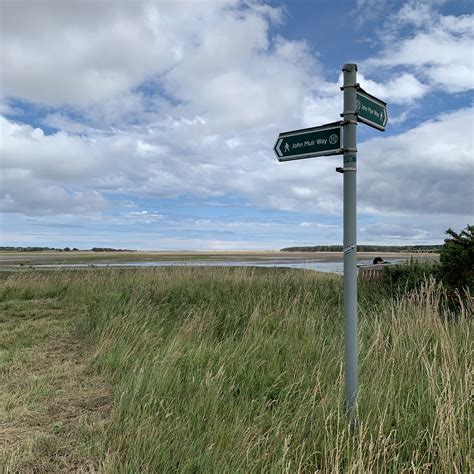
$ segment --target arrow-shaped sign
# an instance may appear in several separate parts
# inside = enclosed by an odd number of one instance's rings
[[[341,126],[339,121],[332,123],[317,127],[280,133],[274,147],[275,154],[280,162],[321,156],[325,156],[339,154],[343,153],[341,141]]]
[[[283,155],[282,151],[281,151],[280,147],[283,142],[283,140],[282,138],[277,140],[276,148],[275,149],[278,157],[282,157]]]
[[[357,91],[356,104],[357,120],[384,132],[388,118],[386,104],[385,102],[371,95],[359,87]]]

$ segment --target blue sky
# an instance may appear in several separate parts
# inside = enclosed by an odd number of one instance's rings
[[[473,221],[474,186],[472,90],[474,82],[472,2],[462,0],[446,1],[321,0],[317,1],[103,1],[1,0],[1,136],[0,245],[37,245],[86,248],[101,246],[157,250],[272,249],[296,245],[338,244],[342,242],[342,176],[334,171],[343,162],[340,156],[278,163],[271,149],[279,132],[337,121],[342,110],[341,64],[357,62],[361,87],[389,104],[389,121],[385,133],[362,124],[358,125],[358,242],[380,244],[440,244],[448,227],[460,229]]]

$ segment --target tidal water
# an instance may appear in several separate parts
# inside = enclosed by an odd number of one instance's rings
[[[328,261],[324,260],[316,261],[281,261],[277,260],[273,261],[269,260],[265,261],[234,261],[230,260],[212,261],[194,260],[196,261],[156,261],[132,262],[80,264],[37,264],[32,266],[36,268],[92,268],[115,267],[256,267],[279,268],[289,268],[310,270],[329,273],[343,274],[343,261]],[[371,260],[358,260],[358,266],[371,265]]]

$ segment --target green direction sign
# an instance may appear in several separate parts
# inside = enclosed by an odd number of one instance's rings
[[[384,131],[388,119],[386,103],[359,88],[357,91],[356,104],[356,112],[358,113],[357,120],[375,128],[379,130]]]
[[[274,147],[275,154],[280,162],[320,156],[334,155],[343,153],[341,141],[341,126],[339,121],[321,126],[293,131],[280,133]]]

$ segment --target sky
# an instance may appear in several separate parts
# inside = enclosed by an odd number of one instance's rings
[[[0,0],[0,246],[105,247],[151,250],[277,250],[286,246],[342,244],[342,175],[334,171],[342,162],[342,155],[278,163],[273,149],[278,133],[339,121],[342,110],[342,64],[357,63],[359,83],[365,90],[388,103],[388,121],[385,133],[360,123],[357,128],[358,152],[357,190],[358,243],[369,244],[411,245],[442,243],[448,226],[458,231],[474,221],[474,136],[473,101],[474,71],[474,17],[472,0],[286,0],[177,0],[173,1],[109,0]]]

